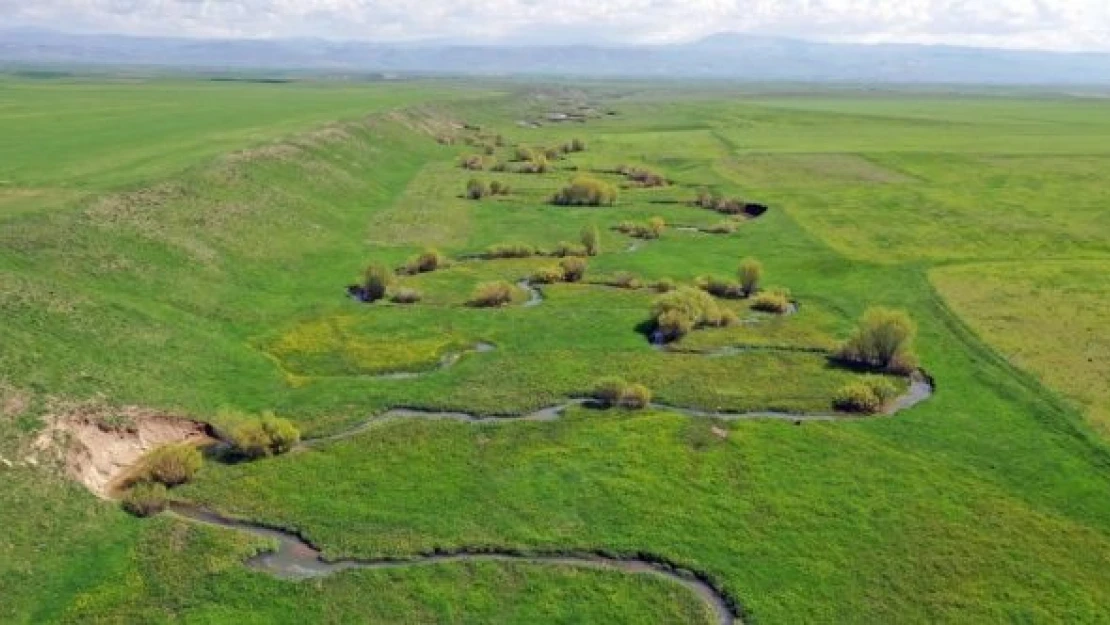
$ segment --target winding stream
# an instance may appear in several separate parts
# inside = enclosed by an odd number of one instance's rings
[[[206,509],[174,501],[168,508],[173,514],[198,523],[242,531],[277,543],[276,549],[263,552],[245,561],[248,567],[282,579],[299,580],[324,577],[344,571],[359,569],[379,570],[462,562],[511,562],[611,570],[640,575],[656,575],[687,588],[697,596],[713,616],[713,622],[722,625],[741,623],[738,604],[696,572],[662,562],[636,557],[620,557],[591,553],[532,555],[506,550],[459,551],[425,554],[403,559],[360,559],[348,558],[328,560],[322,556],[320,549],[295,533],[223,516]]]

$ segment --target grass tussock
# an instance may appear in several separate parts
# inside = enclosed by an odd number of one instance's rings
[[[155,482],[168,487],[177,486],[191,481],[203,464],[203,458],[201,452],[193,445],[185,443],[160,446],[144,457],[138,471],[133,478],[135,482]]]
[[[881,411],[897,394],[897,389],[891,381],[881,376],[868,376],[860,381],[851,383],[840,388],[835,395],[833,401],[833,407],[839,411],[867,414],[871,414]]]
[[[483,256],[488,259],[499,259],[528,258],[538,254],[538,250],[533,246],[521,243],[494,244],[485,250]]]
[[[391,296],[390,299],[393,303],[409,305],[420,302],[423,298],[422,292],[415,289],[406,287],[398,288]]]
[[[580,282],[584,277],[588,268],[588,264],[585,259],[577,257],[569,257],[562,260],[559,265],[563,280],[570,283]]]
[[[290,421],[267,413],[260,419],[243,422],[232,429],[229,436],[230,443],[237,454],[244,458],[255,459],[279,455],[290,451],[300,440],[300,430]]]
[[[479,284],[475,289],[469,300],[469,304],[474,307],[484,308],[501,307],[509,304],[512,300],[513,290],[513,286],[507,282],[503,281],[494,281]]]
[[[793,303],[791,299],[789,290],[782,288],[775,288],[766,290],[756,294],[752,300],[751,307],[753,310],[777,314],[784,314],[790,311]]]
[[[649,406],[652,398],[652,391],[643,384],[630,383],[619,377],[607,377],[598,382],[591,394],[592,399],[607,408],[622,408],[632,410],[644,409]]]
[[[149,517],[161,513],[167,506],[168,491],[164,483],[144,481],[133,485],[125,492],[121,501],[122,508],[129,513],[138,517]]]
[[[421,273],[430,273],[446,266],[447,262],[446,257],[436,250],[431,248],[409,259],[402,270],[408,274],[413,275]]]

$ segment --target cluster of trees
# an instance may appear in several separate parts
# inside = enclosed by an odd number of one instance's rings
[[[532,282],[543,284],[550,284],[560,282],[574,283],[582,280],[588,267],[588,263],[585,259],[577,257],[566,257],[558,265],[543,267],[535,271],[530,278]]]
[[[747,202],[743,200],[727,198],[705,189],[701,189],[693,203],[696,206],[728,215],[745,215],[751,217],[756,217],[763,214],[767,210],[766,206],[760,204]]]
[[[628,221],[624,221],[618,224],[615,229],[623,234],[642,239],[657,239],[665,232],[667,224],[663,218],[657,216],[651,218],[644,224]]]
[[[856,329],[846,342],[839,347],[835,354],[835,358],[845,364],[896,374],[907,375],[918,369],[918,359],[912,348],[912,343],[916,333],[916,325],[905,312],[881,307],[875,307],[867,310],[861,318]]]
[[[466,198],[473,200],[479,200],[490,196],[507,195],[511,194],[511,187],[506,183],[496,180],[489,182],[484,181],[477,178],[471,178],[468,182],[466,188]]]
[[[616,186],[593,177],[585,176],[577,176],[570,183],[554,195],[552,202],[557,205],[568,206],[601,206],[606,205],[611,206],[615,204],[618,196]]]
[[[722,306],[705,291],[688,287],[681,287],[657,298],[652,305],[652,313],[654,328],[653,339],[658,342],[671,342],[679,339],[695,329],[703,327],[724,327],[740,322],[735,312]]]
[[[643,384],[630,383],[619,377],[610,377],[600,380],[590,395],[600,405],[607,408],[617,407],[627,409],[642,409],[649,406],[652,398],[652,391]]]

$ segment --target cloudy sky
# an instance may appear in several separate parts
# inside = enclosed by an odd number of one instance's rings
[[[29,26],[71,31],[209,37],[278,37],[297,36],[373,40],[415,40],[419,39],[632,42],[679,42],[722,31],[742,31],[840,41],[946,43],[1021,48],[1110,51],[1110,0],[0,0],[0,26]]]

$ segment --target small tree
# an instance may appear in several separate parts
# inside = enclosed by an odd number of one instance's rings
[[[371,302],[380,300],[384,297],[388,288],[393,280],[393,272],[387,268],[379,264],[372,264],[366,269],[364,284],[364,299]]]
[[[750,296],[757,291],[760,282],[763,276],[763,267],[761,262],[753,258],[748,258],[741,262],[738,272],[741,288],[745,296]]]
[[[581,241],[589,256],[597,256],[600,252],[600,234],[596,224],[590,224],[582,229],[581,234]]]

